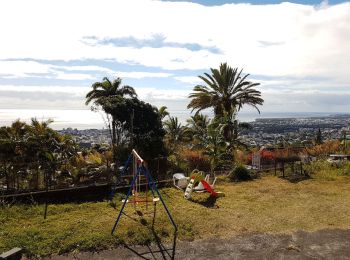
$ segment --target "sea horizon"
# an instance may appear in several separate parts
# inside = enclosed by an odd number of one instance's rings
[[[13,109],[0,109],[0,126],[9,126],[15,120],[19,119],[29,124],[32,118],[36,118],[39,120],[46,120],[51,119],[55,121],[50,126],[57,131],[65,128],[90,129],[102,129],[107,127],[103,119],[103,112],[94,112],[88,109]],[[252,122],[257,119],[268,118],[299,118],[320,117],[324,117],[338,115],[350,114],[345,112],[261,112],[260,114],[257,112],[240,112],[237,117],[240,122]],[[191,116],[190,110],[169,110],[171,116],[178,117],[181,123],[185,124],[187,119]],[[210,117],[213,113],[207,112],[205,114]]]

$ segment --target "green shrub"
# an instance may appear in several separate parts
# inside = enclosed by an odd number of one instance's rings
[[[238,165],[231,171],[230,176],[229,176],[231,181],[245,181],[253,179],[251,177],[248,169],[242,165]]]
[[[186,155],[186,160],[188,164],[189,170],[192,170],[197,169],[201,171],[209,172],[210,170],[210,161],[208,157],[200,155],[200,154],[193,153],[191,154]]]
[[[342,176],[349,176],[350,174],[350,162],[345,160],[344,161],[330,162],[329,162],[325,160],[320,160],[313,162],[304,166],[304,170],[308,173],[314,178],[329,180],[335,180],[337,177]]]

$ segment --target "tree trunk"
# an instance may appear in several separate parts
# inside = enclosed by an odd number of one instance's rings
[[[19,183],[20,185],[19,175],[17,171],[16,180],[17,184],[16,188],[17,186],[17,191],[19,191],[19,185],[20,187]]]
[[[112,144],[113,142],[113,137],[111,123],[110,117],[109,117],[107,113],[108,127],[109,135],[111,139]]]
[[[116,143],[116,122],[114,118],[112,120],[112,146],[114,147]]]
[[[39,190],[39,164],[36,169],[35,184],[35,189],[38,190]]]
[[[45,220],[47,216],[48,200],[48,190],[49,184],[48,179],[49,181],[48,177],[48,174],[45,170],[44,175],[45,183],[46,189],[45,187],[46,192],[45,197],[45,205],[44,214],[44,218]]]
[[[5,176],[6,180],[7,192],[9,189],[10,184],[9,175],[7,170],[7,166],[6,163],[4,168],[5,170]]]

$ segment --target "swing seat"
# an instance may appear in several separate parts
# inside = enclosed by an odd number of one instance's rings
[[[141,199],[143,200],[141,200],[139,199],[135,201],[136,203],[141,202],[145,202],[149,201],[150,203],[150,200]],[[151,200],[154,202],[158,202],[160,200],[159,197],[155,197]],[[125,199],[123,199],[122,201],[124,204],[125,200]],[[130,200],[125,201],[128,203],[129,201]],[[132,200],[131,200],[132,202],[134,201]]]

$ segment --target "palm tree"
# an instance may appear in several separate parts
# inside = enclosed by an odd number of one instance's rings
[[[166,136],[165,136],[167,143],[173,152],[175,152],[179,144],[185,140],[187,129],[186,127],[181,125],[182,124],[178,122],[178,118],[176,117],[169,117],[169,119],[164,122],[164,128],[166,132]]]
[[[169,116],[169,112],[167,111],[167,107],[165,106],[161,106],[158,110],[159,113],[162,120],[167,116]]]
[[[236,115],[245,104],[254,107],[260,113],[257,105],[262,105],[264,101],[261,97],[261,92],[254,88],[261,83],[254,83],[246,79],[250,74],[242,75],[242,70],[238,71],[238,68],[233,69],[225,63],[222,63],[218,69],[211,68],[211,75],[205,72],[203,76],[199,76],[205,83],[207,85],[198,85],[194,87],[193,92],[188,96],[192,99],[187,107],[192,109],[192,111],[196,110],[196,114],[205,109],[209,108],[213,108],[215,117],[213,123],[216,124],[228,145],[229,150],[234,151],[234,147],[237,142],[238,132],[238,123],[236,119]]]
[[[219,130],[215,123],[214,123],[207,125],[206,135],[199,135],[198,137],[203,150],[203,154],[208,156],[210,159],[211,172],[213,173],[215,169],[219,166],[219,164],[223,162],[223,156],[225,155],[226,151],[226,145],[222,135],[221,135]]]
[[[195,141],[201,139],[199,138],[207,135],[207,129],[209,125],[211,120],[208,117],[208,116],[201,114],[195,114],[195,115],[190,117],[187,121],[188,125],[188,128],[192,135]]]
[[[39,182],[39,169],[43,169],[46,189],[48,189],[49,183],[49,179],[51,179],[53,173],[56,166],[57,160],[55,162],[53,159],[58,157],[60,150],[60,138],[58,133],[48,126],[54,121],[50,119],[41,122],[35,118],[31,118],[31,124],[29,127],[29,133],[26,142],[28,145],[28,153],[33,157],[32,162],[33,166],[35,170],[35,186],[38,190]]]
[[[11,132],[12,132],[10,127],[5,127],[5,126],[0,128],[0,152],[1,170],[3,173],[5,177],[6,184],[7,190],[9,190],[11,185],[10,171],[13,160],[14,162],[15,154],[15,150],[16,145],[15,141],[11,137]]]
[[[214,113],[216,117],[222,117],[226,116],[232,120],[236,113],[245,105],[249,105],[257,109],[259,113],[258,105],[262,105],[264,101],[261,97],[261,92],[255,89],[260,83],[254,83],[246,79],[250,74],[242,75],[242,70],[238,71],[238,68],[233,69],[225,63],[220,65],[219,69],[215,69],[211,68],[211,75],[205,72],[203,76],[199,76],[205,83],[207,85],[198,85],[194,87],[193,92],[188,97],[192,99],[187,107],[192,109],[192,111],[196,110],[196,113],[208,108],[214,108]]]
[[[127,96],[130,97],[137,97],[136,91],[132,87],[125,85],[123,86],[121,85],[122,81],[120,78],[114,79],[116,80],[111,81],[106,77],[104,77],[102,82],[95,82],[92,86],[92,90],[86,94],[86,100],[85,104],[87,105],[93,101],[94,105],[98,106],[102,106],[112,98],[116,98],[115,97],[123,99]],[[112,115],[112,146],[114,147],[116,143],[116,130],[117,124],[116,120]]]
[[[28,125],[20,120],[15,120],[10,127],[0,127],[0,159],[1,163],[0,167],[6,179],[6,184],[8,189],[13,188],[20,189],[20,179],[24,177],[28,173],[27,168],[27,162],[31,160],[31,155],[28,151],[29,146],[27,143],[28,129]]]

